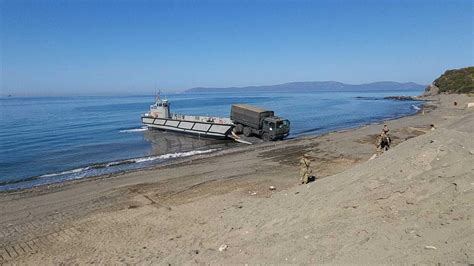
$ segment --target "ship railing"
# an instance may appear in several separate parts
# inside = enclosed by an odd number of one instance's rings
[[[232,124],[232,121],[228,118],[217,117],[207,116],[201,116],[197,115],[197,116],[178,114],[180,113],[173,113],[171,116],[172,119],[180,120],[184,120],[188,121],[197,122],[214,123],[219,124]]]

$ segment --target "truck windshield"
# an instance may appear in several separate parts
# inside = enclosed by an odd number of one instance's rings
[[[288,120],[285,120],[281,121],[277,121],[277,125],[276,123],[277,128],[289,127],[289,122]]]

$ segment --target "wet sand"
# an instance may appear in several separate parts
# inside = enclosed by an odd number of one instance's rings
[[[425,113],[386,122],[390,129],[395,147],[374,160],[367,161],[375,152],[375,139],[382,126],[378,124],[323,135],[228,149],[212,154],[188,158],[156,168],[93,178],[27,190],[0,194],[0,263],[38,264],[133,263],[155,264],[160,263],[373,263],[473,263],[474,228],[472,224],[474,195],[474,142],[474,112],[465,108],[465,102],[474,102],[474,98],[461,95],[447,95],[432,98],[426,103]],[[307,185],[299,185],[297,160],[305,153],[310,155],[317,180]],[[430,131],[430,124],[435,124],[436,130]]]

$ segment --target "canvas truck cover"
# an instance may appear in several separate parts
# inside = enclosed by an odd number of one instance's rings
[[[260,129],[263,123],[263,119],[267,117],[274,116],[274,112],[262,109],[254,106],[243,104],[236,104],[232,105],[231,112],[231,119],[234,123],[238,123],[255,128],[256,129]]]

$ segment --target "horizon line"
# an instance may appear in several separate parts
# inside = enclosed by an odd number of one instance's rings
[[[175,89],[157,88],[157,90],[160,90],[165,93],[184,93],[189,90],[198,88],[215,89],[240,88],[266,87],[267,86],[277,86],[289,84],[302,83],[337,83],[345,85],[352,85],[356,86],[373,84],[376,83],[393,83],[404,84],[411,83],[422,86],[427,86],[430,84],[421,84],[416,82],[408,81],[401,82],[399,81],[392,81],[388,80],[367,82],[355,84],[356,83],[346,83],[338,81],[330,80],[324,81],[293,81],[275,84],[257,85],[235,86],[198,86],[190,87],[183,89]],[[87,97],[112,96],[146,96],[153,92],[144,91],[135,93],[131,91],[125,92],[113,92],[110,91],[106,92],[100,92],[96,93],[88,92],[84,94],[80,93],[65,93],[67,94],[59,93],[41,93],[37,94],[27,93],[4,93],[0,94],[0,98],[8,98],[12,97],[17,98],[40,97],[70,97],[74,96]]]

